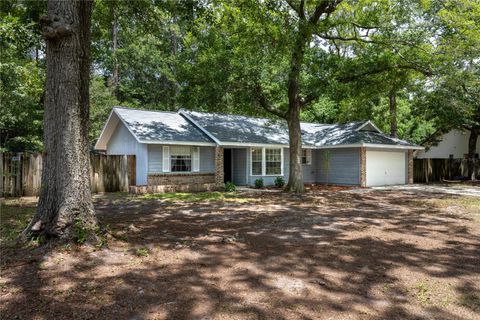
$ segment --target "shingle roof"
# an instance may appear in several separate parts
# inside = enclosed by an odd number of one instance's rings
[[[263,118],[255,118],[236,115],[230,115],[189,111],[184,110],[180,112],[185,115],[208,132],[217,140],[223,143],[279,144],[288,145],[288,129],[285,122],[271,120]],[[344,124],[331,124],[301,123],[302,137],[302,142],[304,146],[318,147],[342,145],[361,144],[377,144],[397,146],[408,146],[417,147],[406,141],[389,137],[382,133],[374,126],[369,122],[364,121]]]
[[[176,113],[172,112],[141,110],[115,107],[113,112],[121,119],[136,138],[143,143],[179,142],[184,143],[212,144],[217,143],[224,145],[244,144],[249,145],[289,145],[288,129],[285,121],[276,121],[264,118],[256,118],[237,115],[231,115],[182,110]],[[386,145],[419,148],[419,147],[406,141],[392,138],[384,134],[368,121],[343,124],[329,124],[301,123],[302,137],[303,146],[318,147],[324,147],[346,145],[362,145],[369,144]],[[104,138],[101,134],[102,143],[97,142],[98,146],[106,147],[106,139],[110,139],[107,133]]]
[[[195,126],[178,113],[141,110],[115,107],[114,110],[127,126],[132,133],[142,142],[166,141],[189,142],[212,142],[210,138]]]
[[[261,118],[255,118],[237,115],[231,115],[212,113],[207,113],[192,111],[188,111],[182,110],[181,113],[184,114],[208,132],[216,139],[221,142],[246,143],[269,144],[283,144],[287,145],[289,140],[288,135],[288,130],[285,123],[275,122],[269,119]]]

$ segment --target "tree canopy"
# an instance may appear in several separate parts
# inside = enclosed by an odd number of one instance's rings
[[[178,1],[116,1],[96,0],[92,19],[91,122],[90,140],[93,145],[112,107],[119,104],[139,108],[174,110],[181,108],[275,117],[265,106],[275,110],[288,110],[288,84],[293,53],[303,14],[311,18],[320,2],[295,0],[273,1],[242,0]],[[300,120],[331,123],[370,119],[386,132],[391,133],[394,119],[397,136],[418,143],[440,128],[471,128],[480,126],[479,114],[480,4],[474,0],[345,0],[327,2],[332,5],[307,32],[312,32],[299,71],[299,99],[309,105],[301,109]],[[42,122],[45,75],[45,43],[40,35],[39,18],[46,10],[45,2],[10,0],[1,2],[0,42],[2,58],[0,62],[0,127],[2,151],[42,151]]]

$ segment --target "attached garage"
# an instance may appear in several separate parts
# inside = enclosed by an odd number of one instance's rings
[[[404,184],[407,183],[407,163],[406,165],[407,153],[403,150],[371,150],[367,149],[366,154],[366,186],[369,187],[375,186],[394,185]]]

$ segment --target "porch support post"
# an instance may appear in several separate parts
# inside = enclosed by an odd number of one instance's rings
[[[221,146],[216,146],[215,149],[215,183],[219,189],[224,187],[224,150]]]
[[[362,187],[366,187],[366,147],[360,147],[360,186]]]
[[[413,150],[411,149],[409,149],[407,154],[408,160],[407,158],[408,164],[408,174],[407,183],[409,184],[413,184],[414,182],[414,169],[413,164],[414,166],[413,155]]]

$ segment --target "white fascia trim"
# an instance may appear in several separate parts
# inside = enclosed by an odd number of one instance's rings
[[[178,112],[180,115],[184,117],[191,122],[200,130],[213,140],[217,145],[221,145],[220,141],[216,138],[209,132],[199,124],[195,121],[187,114],[181,109]]]
[[[146,144],[152,144],[171,145],[178,145],[197,146],[210,146],[215,147],[217,144],[209,142],[202,142],[182,141],[158,141],[144,140],[140,140],[139,143]]]
[[[369,120],[366,122],[358,128],[357,127],[356,131],[359,131],[363,128],[369,124],[373,126],[377,131],[379,133],[383,133],[378,127]]]
[[[271,148],[289,148],[289,144],[273,144],[251,143],[233,142],[222,142],[218,144],[220,145],[227,148],[231,146],[234,147],[252,147]]]
[[[421,146],[410,146],[392,145],[388,145],[370,144],[363,144],[362,146],[366,147],[375,148],[395,149],[402,149],[409,150],[407,149],[418,150],[424,150],[425,148]]]
[[[408,146],[396,145],[374,144],[368,144],[363,143],[359,144],[351,144],[327,146],[322,146],[314,147],[314,149],[323,149],[344,148],[354,148],[365,147],[374,148],[393,149],[401,149],[406,150],[410,149],[419,150],[423,150],[424,148],[425,147],[415,146]]]
[[[104,125],[100,135],[99,136],[96,143],[94,147],[95,150],[106,150],[106,148],[104,149],[99,149],[98,145],[109,123],[111,119],[112,115],[114,111],[114,109],[113,107],[106,122]]]

